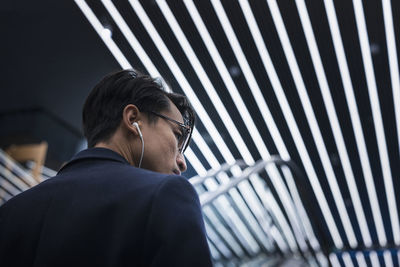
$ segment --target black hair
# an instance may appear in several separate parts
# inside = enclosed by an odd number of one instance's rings
[[[121,70],[107,75],[94,87],[88,96],[83,107],[82,118],[84,135],[87,140],[89,148],[94,147],[99,141],[107,141],[114,133],[121,122],[123,109],[129,104],[137,106],[140,112],[144,112],[147,116],[150,122],[155,122],[158,118],[149,111],[158,112],[169,110],[170,106],[169,100],[174,103],[182,115],[185,124],[193,128],[195,120],[194,110],[185,96],[179,94],[166,92],[163,87],[159,79],[154,79],[147,75],[143,74],[136,70]]]

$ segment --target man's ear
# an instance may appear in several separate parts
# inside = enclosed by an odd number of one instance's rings
[[[138,108],[134,105],[132,104],[128,104],[124,109],[122,115],[122,123],[125,128],[129,130],[127,131],[132,131],[136,134],[139,135],[138,129],[135,126],[131,125],[135,122],[137,122],[139,126],[141,123],[141,117],[142,115]]]

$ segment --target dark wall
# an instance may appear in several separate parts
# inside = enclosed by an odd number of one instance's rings
[[[46,140],[49,144],[49,156],[60,162],[68,160],[76,151],[81,142],[81,108],[90,89],[108,72],[119,69],[119,66],[97,34],[76,5],[74,1],[51,1],[47,0],[33,1],[4,1],[0,7],[0,44],[1,48],[0,103],[0,137],[2,145],[13,139],[29,139]]]

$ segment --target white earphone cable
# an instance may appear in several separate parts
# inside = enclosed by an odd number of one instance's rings
[[[138,132],[142,145],[141,154],[138,167],[139,168],[141,167],[144,151],[144,142],[142,134],[139,126],[137,122],[133,122],[132,125],[133,126],[135,126]]]
[[[141,166],[142,161],[144,152],[144,141],[142,135],[143,134],[138,135],[140,136],[141,142],[142,144],[141,155],[138,167],[139,169]]]

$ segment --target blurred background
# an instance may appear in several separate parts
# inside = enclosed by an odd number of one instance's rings
[[[1,202],[51,176],[76,153],[86,147],[81,128],[81,110],[86,97],[95,84],[109,72],[133,67],[153,76],[163,78],[166,89],[187,95],[199,116],[191,145],[186,154],[188,169],[185,175],[197,189],[203,208],[209,241],[215,264],[222,266],[399,266],[400,227],[398,214],[399,190],[400,85],[398,63],[398,50],[400,39],[400,4],[396,1],[295,0],[149,1],[124,0],[28,1],[5,1],[0,7],[1,34],[0,161],[0,192]]]
[[[107,73],[120,68],[110,53],[87,21],[78,7],[73,1],[35,1],[7,1],[0,7],[1,33],[1,52],[2,64],[0,110],[2,148],[14,142],[21,143],[37,142],[44,140],[49,143],[46,164],[55,169],[59,168],[62,163],[69,160],[80,148],[83,139],[81,127],[81,112],[84,101],[91,88]]]

